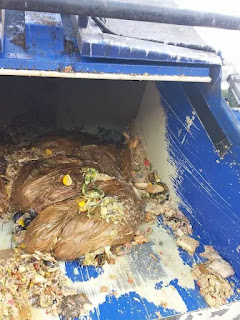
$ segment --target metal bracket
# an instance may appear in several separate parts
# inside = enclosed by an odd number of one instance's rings
[[[64,41],[62,20],[60,14],[35,12],[25,11],[25,24],[26,42],[26,46],[28,49],[28,51],[37,52],[41,52],[46,53],[59,51],[61,53],[64,49]]]
[[[85,16],[84,17],[82,16],[78,16],[78,26],[81,28],[87,28],[88,24],[89,18]]]

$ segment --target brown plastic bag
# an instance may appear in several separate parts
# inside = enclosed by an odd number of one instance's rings
[[[74,154],[80,159],[83,160],[90,160],[96,162],[99,166],[101,172],[105,172],[107,171],[109,175],[119,178],[120,178],[125,175],[125,167],[123,163],[120,166],[120,153],[117,148],[113,145],[108,145],[104,146],[100,145],[85,145],[87,146],[82,146],[77,149],[76,150]],[[123,168],[122,173],[121,171],[121,167]]]
[[[38,148],[42,150],[48,149],[51,150],[53,155],[73,155],[75,150],[79,147],[83,145],[86,145],[99,144],[100,142],[98,137],[87,133],[81,132],[75,132],[70,133],[66,132],[60,132],[62,133],[49,134],[38,138],[34,144],[34,147]]]
[[[16,147],[11,150],[9,149],[5,154],[7,162],[3,159],[6,163],[0,161],[0,171],[2,166],[10,183],[10,189],[12,189],[12,185],[22,166],[33,161],[59,156],[71,156],[76,157],[81,160],[87,160],[96,162],[102,172],[107,169],[108,174],[119,178],[123,177],[129,179],[131,175],[131,161],[129,149],[123,145],[119,146],[111,145],[96,145],[100,142],[98,137],[82,132],[77,133],[63,133],[60,135],[55,134],[42,136],[31,147],[18,149],[20,148]]]
[[[81,189],[83,182],[83,178],[80,171],[81,169],[82,161],[76,159],[72,159],[61,157],[56,157],[52,158],[31,162],[24,165],[20,170],[18,175],[13,184],[11,200],[15,210],[21,210],[23,211],[31,208],[38,212],[50,205],[60,202],[78,195]],[[70,174],[73,182],[71,186],[67,187],[61,182],[65,174]]]
[[[100,139],[96,136],[88,134],[83,132],[77,133],[67,133],[47,135],[42,137],[38,139],[34,145],[36,149],[45,150],[47,149],[51,151],[53,156],[60,155],[75,156],[82,160],[92,160],[98,162],[101,160],[101,163],[107,163],[109,173],[111,161],[112,163],[112,175],[118,176],[118,174],[115,170],[115,168],[118,168],[126,179],[129,179],[131,175],[131,160],[129,148],[124,145],[117,146],[112,144],[102,145]]]
[[[61,132],[61,134],[50,134],[39,137],[33,144],[23,148],[19,148],[19,146],[4,147],[0,146],[0,162],[3,154],[7,160],[7,170],[5,170],[8,178],[12,183],[16,177],[21,167],[25,164],[29,162],[51,157],[62,155],[63,156],[69,156],[74,155],[75,150],[82,145],[91,143],[91,144],[99,142],[99,139],[95,136],[83,132],[73,133]],[[1,169],[1,161],[0,163],[0,171]]]
[[[141,222],[143,217],[139,201],[136,196],[132,187],[127,182],[114,179],[109,181],[98,182],[98,188],[104,192],[106,196],[113,196],[120,201],[127,201],[127,209],[124,216],[125,220],[123,223],[115,224],[111,222],[107,222],[101,217],[99,208],[97,208],[91,218],[87,217],[86,213],[78,213],[78,209],[77,199],[64,202],[49,207],[42,211],[27,228],[25,239],[26,250],[29,252],[40,251],[47,252],[51,251],[56,258],[60,260],[71,260],[79,257],[88,252],[91,252],[102,247],[120,244],[130,241],[134,235],[137,228]]]
[[[77,158],[62,156],[58,156],[36,161],[29,162],[21,167],[15,180],[12,189],[11,202],[15,210],[21,210],[23,211],[31,208],[39,212],[50,205],[76,197],[80,194],[83,183],[83,178],[81,172],[82,167],[91,167],[96,169],[103,173],[107,174],[114,177],[121,177],[121,173],[117,167],[115,161],[102,150],[95,146],[85,146],[89,148],[81,149],[81,156],[84,161]],[[67,187],[63,185],[62,180],[65,174],[70,174],[73,182],[71,186]]]

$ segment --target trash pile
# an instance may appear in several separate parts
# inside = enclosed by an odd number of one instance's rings
[[[4,145],[3,157],[0,161],[1,176],[0,183],[0,197],[4,200],[1,204],[1,214],[2,222],[14,217],[13,238],[17,251],[1,263],[9,266],[8,271],[2,269],[2,283],[4,288],[2,292],[2,313],[6,319],[25,319],[30,319],[30,304],[45,308],[47,313],[59,314],[68,318],[77,317],[87,313],[87,307],[90,302],[85,297],[74,292],[68,293],[65,283],[66,279],[61,273],[56,260],[72,260],[84,256],[84,264],[89,265],[100,265],[106,262],[114,263],[112,247],[130,241],[133,237],[144,216],[140,201],[136,194],[132,185],[128,182],[131,175],[131,160],[129,150],[126,145],[119,145],[107,144],[98,137],[84,133],[74,132],[49,135],[39,138],[29,144],[24,142],[19,145]],[[23,292],[23,300],[17,297],[17,292]],[[50,264],[57,268],[48,270]],[[6,304],[6,299],[11,302]]]
[[[196,280],[198,285],[200,288],[200,292],[203,296],[208,304],[212,307],[218,307],[227,302],[227,300],[234,293],[230,284],[226,279],[227,278],[234,275],[234,271],[230,264],[223,259],[213,248],[212,246],[205,246],[205,251],[202,253],[200,253],[200,256],[208,260],[204,263],[194,266],[192,273]]]
[[[79,294],[74,290],[69,287],[70,283],[69,279],[61,273],[58,263],[50,254],[44,254],[40,252],[36,252],[33,254],[26,254],[22,248],[15,248],[13,253],[8,257],[0,262],[0,319],[27,320],[31,320],[31,305],[46,309],[46,314],[59,315],[64,315],[68,318],[77,317],[85,314],[89,311],[91,304],[85,295]],[[71,300],[71,304],[67,303]]]
[[[62,315],[69,318],[86,314],[90,303],[85,296],[69,290],[65,277],[61,274],[56,260],[72,260],[80,258],[82,265],[102,266],[106,263],[114,264],[117,257],[123,255],[125,250],[132,246],[148,242],[148,236],[151,232],[151,226],[144,235],[137,230],[142,222],[154,223],[160,214],[164,224],[171,228],[178,246],[187,251],[190,255],[194,254],[200,243],[192,237],[192,226],[187,218],[169,196],[168,188],[160,179],[152,167],[138,137],[127,132],[120,135],[113,130],[100,129],[100,135],[96,136],[80,132],[49,134],[36,139],[22,143],[18,146],[9,144],[0,147],[0,214],[3,222],[13,216],[14,221],[13,238],[17,250],[0,265],[1,279],[1,287],[0,312],[12,319],[30,320],[30,304],[46,308],[47,312]],[[231,296],[232,290],[226,278],[234,274],[230,265],[211,247],[206,246],[206,251],[201,255],[209,261],[193,268],[193,274],[207,303],[211,306],[218,306]],[[9,267],[3,269],[4,264]],[[151,259],[157,259],[152,255]]]
[[[8,192],[8,212],[17,212],[21,219],[15,220],[18,225],[14,229],[14,239],[19,245],[24,235],[24,240],[27,252],[32,253],[36,251],[51,252],[58,260],[72,260],[102,247],[120,244],[129,241],[134,235],[143,218],[143,213],[140,202],[128,180],[131,174],[131,162],[128,148],[124,145],[117,145],[102,144],[98,137],[82,133],[72,133],[60,135],[48,135],[37,140],[33,145],[13,151],[4,157],[7,164],[4,178],[6,179],[5,188]],[[28,214],[29,209],[37,213],[33,220]]]
[[[199,244],[198,241],[190,237],[192,233],[192,227],[186,216],[179,210],[177,205],[173,200],[169,198],[169,193],[166,184],[162,183],[156,172],[152,170],[150,162],[147,157],[139,139],[135,135],[130,143],[129,147],[131,151],[131,155],[133,166],[133,175],[134,185],[144,206],[146,214],[146,222],[151,222],[156,220],[157,216],[161,215],[163,218],[163,223],[172,229],[172,231],[177,240],[177,244],[192,255],[193,255]]]

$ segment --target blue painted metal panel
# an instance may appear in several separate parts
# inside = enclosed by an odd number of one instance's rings
[[[25,11],[25,35],[26,45],[27,51],[40,52],[45,52],[43,53],[52,52],[64,52],[64,46],[63,27],[61,18],[60,14],[42,13]]]
[[[80,28],[79,30],[81,54],[86,57],[116,59],[125,59],[134,61],[134,60],[171,62],[193,64],[214,64],[216,65],[221,64],[220,58],[213,53],[168,45],[152,41],[148,41],[102,33],[96,24],[89,18],[88,29]]]
[[[239,122],[231,109],[226,102],[222,97],[221,90],[221,67],[213,67],[211,76],[214,82],[209,85],[196,85],[195,90],[199,90],[211,110],[212,113],[218,122],[231,143],[235,145],[240,146],[240,129]]]
[[[240,189],[240,150],[239,145],[233,144],[230,151],[225,155],[224,160],[220,158],[203,126],[198,117],[194,118],[192,127],[188,131],[186,120],[187,115],[192,119],[194,110],[181,84],[173,83],[158,83],[158,87],[163,99],[163,103],[167,114],[167,136],[170,142],[169,150],[176,166],[181,184],[176,190],[183,203],[182,209],[189,218],[193,226],[194,236],[200,238],[203,244],[212,244],[217,251],[220,252],[224,259],[231,263],[239,278],[240,272],[240,213],[239,209]],[[225,112],[228,107],[218,95],[217,99],[222,103],[222,113],[216,115],[219,121],[226,119]],[[230,125],[231,121],[228,121],[229,127],[225,129],[226,134],[237,139],[237,132],[233,132]],[[213,97],[210,101],[210,108],[217,108],[216,104],[211,104]]]
[[[176,48],[159,44],[146,56],[146,44],[143,45],[144,49],[144,55],[141,47],[129,48],[128,43],[123,47],[120,42],[118,46],[108,47],[109,43],[102,42],[100,46],[104,53],[106,59],[102,59],[102,54],[96,55],[93,59],[82,55],[78,48],[77,40],[70,17],[61,17],[57,14],[43,14],[25,13],[26,19],[26,24],[24,18],[24,14],[19,18],[20,13],[7,11],[6,14],[6,20],[4,42],[4,50],[0,54],[0,68],[9,69],[36,70],[47,70],[64,72],[66,67],[71,66],[71,71],[76,72],[115,73],[120,74],[153,75],[184,76],[209,77],[212,64],[219,64],[219,58],[212,53],[209,57],[206,53],[196,50],[194,51],[182,48]],[[99,48],[99,42],[95,44],[91,44],[92,38],[87,42],[86,37],[82,48],[95,52],[95,45]],[[18,28],[14,27],[17,22]],[[68,47],[69,42],[71,48]]]
[[[238,110],[233,110],[233,113],[239,122],[240,122],[240,109]]]

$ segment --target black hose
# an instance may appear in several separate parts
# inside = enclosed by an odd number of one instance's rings
[[[4,9],[36,11],[43,12],[56,12],[64,14],[77,14],[83,16],[90,16],[110,18],[154,22],[179,25],[198,26],[220,28],[236,30],[240,30],[240,17],[216,13],[207,12],[203,12],[173,7],[166,7],[156,4],[148,4],[143,1],[135,0],[0,0],[0,8]]]
[[[110,34],[114,35],[121,36],[121,35],[114,32],[109,28],[106,25],[100,18],[95,17],[91,17],[92,19],[104,33]]]

